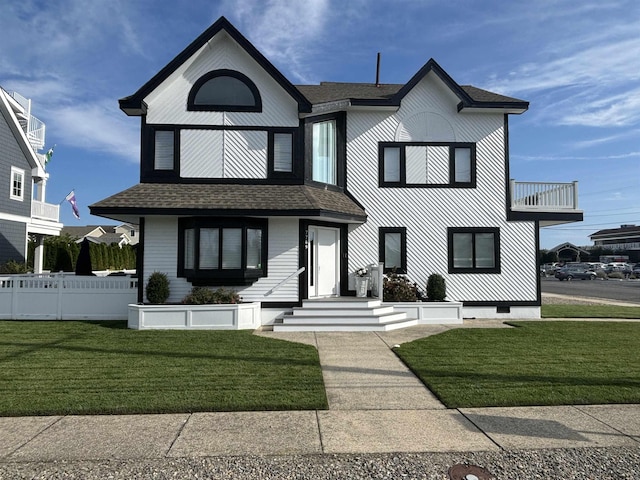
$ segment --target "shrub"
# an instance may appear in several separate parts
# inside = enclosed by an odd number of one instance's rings
[[[621,272],[614,272],[616,271],[612,272],[607,275],[609,279],[624,279],[625,277],[623,273]]]
[[[427,296],[429,301],[436,302],[441,302],[445,300],[446,294],[446,285],[445,280],[440,274],[434,273],[428,277],[426,288]]]
[[[417,293],[417,289],[416,285],[411,283],[406,277],[391,271],[384,279],[383,284],[383,300],[387,302],[415,302],[418,300]]]
[[[155,304],[160,304],[165,303],[169,296],[170,295],[169,280],[166,274],[156,271],[150,275],[146,289],[146,295],[149,302]]]
[[[14,260],[10,260],[0,266],[0,273],[5,274],[24,274],[29,272],[28,268],[26,264]]]
[[[241,302],[241,299],[238,293],[232,290],[228,290],[223,288],[219,288],[215,291],[204,287],[193,287],[190,293],[183,298],[181,302],[183,304],[193,305],[214,304],[237,304]]]
[[[607,277],[607,275],[605,271],[601,269],[597,269],[595,273],[596,273],[596,278],[601,279],[606,279]]]

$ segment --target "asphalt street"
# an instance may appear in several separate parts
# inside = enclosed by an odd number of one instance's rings
[[[566,295],[578,297],[585,297],[605,299],[640,304],[640,280],[601,280],[597,279],[592,281],[586,280],[561,281],[553,277],[545,277],[541,279],[541,289],[543,293],[549,293]]]

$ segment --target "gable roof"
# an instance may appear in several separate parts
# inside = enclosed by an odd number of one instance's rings
[[[120,107],[127,115],[136,116],[145,114],[147,107],[143,100],[180,66],[190,58],[202,47],[214,37],[223,30],[236,42],[294,99],[298,102],[298,111],[303,112],[311,112],[311,106],[307,99],[288,81],[284,75],[255,48],[223,15],[154,76],[132,95],[119,100]]]
[[[366,219],[365,210],[346,194],[338,191],[307,185],[198,184],[179,184],[141,183],[90,206],[91,214],[118,219],[128,215],[142,216],[153,215],[202,215],[213,216],[244,215],[267,216],[304,216],[325,217],[363,223]]]
[[[430,72],[434,72],[460,100],[457,107],[458,111],[471,108],[505,109],[513,113],[521,113],[528,109],[529,102],[481,89],[470,85],[459,86],[437,63],[434,59],[430,59],[406,84],[386,84],[323,82],[318,85],[297,85],[298,90],[302,92],[313,105],[344,100],[350,101],[351,105],[374,106],[394,106],[399,107],[402,99]]]

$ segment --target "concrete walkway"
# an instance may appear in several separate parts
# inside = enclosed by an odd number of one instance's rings
[[[452,328],[443,326],[423,326],[385,333],[283,333],[261,332],[262,335],[316,345],[319,351],[329,403],[329,411],[231,412],[158,415],[11,417],[0,418],[0,462],[173,458],[230,455],[275,455],[341,453],[425,452],[460,452],[616,446],[640,447],[640,405],[446,409],[395,356],[389,347]],[[486,320],[481,322],[465,322],[465,327],[489,326]],[[496,321],[494,327],[509,328]]]

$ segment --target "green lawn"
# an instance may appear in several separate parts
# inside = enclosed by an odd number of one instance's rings
[[[2,322],[0,326],[0,416],[70,414],[153,413],[212,411],[326,409],[327,403],[317,350],[310,346],[255,336],[246,331],[141,331],[127,330],[125,322]]]
[[[544,318],[608,318],[631,319],[640,319],[640,307],[635,307],[608,305],[574,305],[559,304],[555,305],[543,305],[541,308],[541,316]]]
[[[640,403],[640,323],[618,322],[551,322],[513,322],[514,329],[458,329],[405,344],[395,350],[400,357],[438,397],[449,408],[466,407],[584,404]]]

